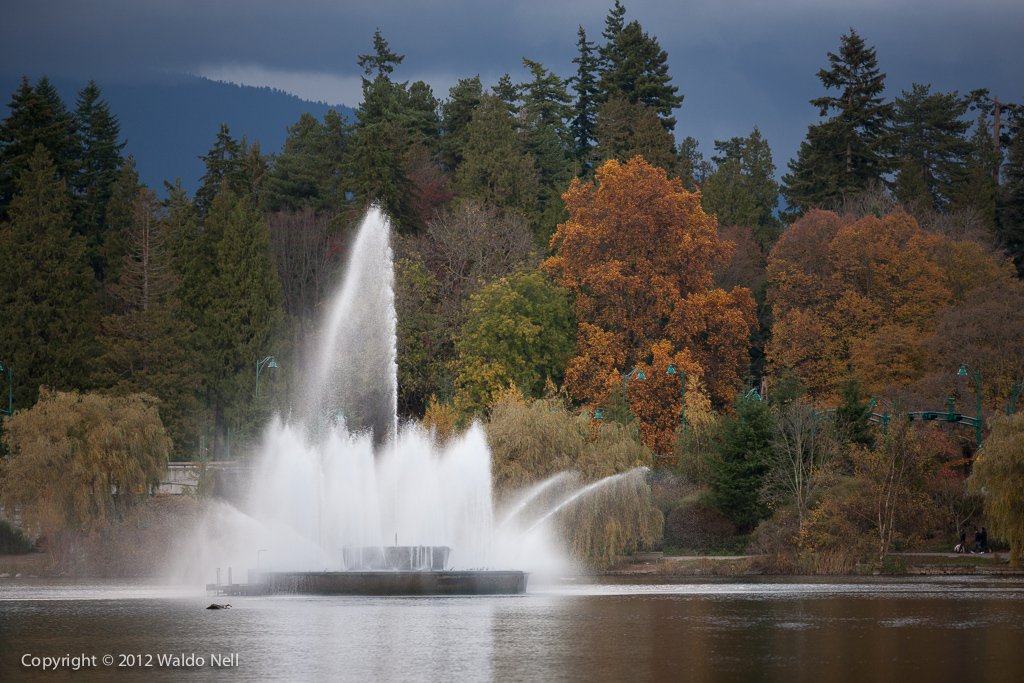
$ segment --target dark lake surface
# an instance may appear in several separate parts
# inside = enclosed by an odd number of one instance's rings
[[[210,598],[201,591],[136,584],[0,579],[0,680],[175,680],[180,679],[412,681],[582,681],[689,680],[814,681],[1024,681],[1024,580],[999,578],[915,579],[818,579],[692,581],[678,584],[577,583],[533,584],[526,595],[505,597],[391,598],[290,596]],[[204,610],[211,601],[231,601],[231,610]],[[42,671],[43,657],[57,658],[57,671]],[[74,672],[75,656],[84,667]]]

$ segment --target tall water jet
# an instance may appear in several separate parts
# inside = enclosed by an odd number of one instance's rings
[[[381,208],[374,205],[367,213],[355,238],[346,267],[344,282],[330,303],[319,343],[320,349],[315,366],[309,374],[304,404],[304,417],[312,428],[342,422],[350,433],[370,431],[379,446],[397,433],[397,326],[394,299],[393,257],[390,240],[390,223]]]

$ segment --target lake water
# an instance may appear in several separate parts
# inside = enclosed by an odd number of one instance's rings
[[[671,584],[568,583],[531,586],[528,595],[512,597],[394,598],[288,596],[212,598],[199,591],[131,584],[0,580],[0,681],[176,679],[411,681],[609,681],[660,680],[865,681],[1020,681],[1024,675],[1024,580],[991,578],[724,581]],[[207,603],[230,600],[229,610],[205,610]],[[61,667],[54,673],[40,669],[46,656]]]

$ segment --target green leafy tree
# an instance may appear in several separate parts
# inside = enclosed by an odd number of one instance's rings
[[[736,416],[723,419],[716,452],[709,462],[709,481],[712,490],[711,503],[736,524],[741,531],[751,531],[761,519],[768,515],[767,507],[759,496],[767,473],[776,432],[775,420],[768,402],[755,400],[739,400],[735,406]]]
[[[894,186],[896,197],[905,205],[913,207],[926,207],[941,211],[949,208],[955,193],[966,179],[966,160],[970,153],[970,143],[965,136],[971,124],[963,119],[969,104],[956,93],[932,93],[927,85],[913,84],[909,91],[903,91],[894,103],[891,127],[892,164],[898,170]]]
[[[784,194],[790,206],[802,213],[812,207],[826,205],[863,191],[880,182],[887,169],[884,148],[891,107],[883,101],[885,75],[878,67],[875,49],[867,47],[863,39],[853,29],[842,37],[839,53],[828,53],[830,68],[818,70],[818,78],[826,89],[838,91],[834,96],[830,94],[810,100],[823,118],[833,113],[831,118],[810,127],[805,141],[801,143],[797,158],[789,163],[790,173],[783,177]]]
[[[1024,459],[1020,458],[1024,450],[1024,412],[1019,412],[1014,415],[994,418],[992,428],[975,463],[969,482],[971,490],[983,495],[985,518],[991,526],[993,534],[1009,543],[1011,564],[1019,566],[1024,550]]]
[[[43,145],[39,145],[19,179],[17,190],[8,209],[8,219],[0,223],[0,307],[3,321],[0,325],[0,346],[14,371],[14,403],[21,408],[30,407],[36,400],[40,385],[61,389],[87,388],[90,367],[96,354],[95,330],[96,308],[92,274],[85,256],[84,238],[73,232],[70,195]]]
[[[483,288],[470,299],[468,316],[457,339],[456,384],[456,404],[465,414],[485,411],[497,395],[510,386],[515,386],[526,396],[540,397],[547,382],[559,384],[575,345],[575,332],[567,290],[553,286],[540,271],[529,271],[506,277]]]

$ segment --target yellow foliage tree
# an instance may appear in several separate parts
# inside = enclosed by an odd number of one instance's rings
[[[984,443],[982,453],[977,457],[969,483],[972,490],[983,495],[985,516],[991,527],[993,534],[1009,543],[1011,563],[1015,566],[1019,565],[1024,549],[1024,456],[1024,411],[1013,415],[1000,417],[993,420],[991,433]]]

